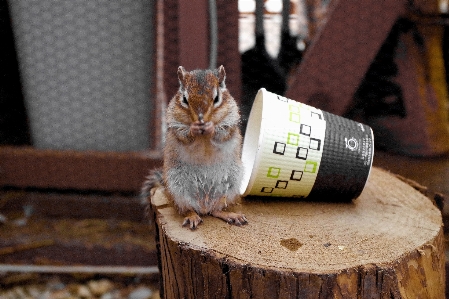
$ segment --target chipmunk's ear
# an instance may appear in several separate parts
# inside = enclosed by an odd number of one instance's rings
[[[218,69],[218,76],[217,76],[219,81],[220,87],[225,88],[225,83],[226,73],[223,65],[221,65]]]
[[[187,72],[186,71],[184,67],[183,66],[179,66],[178,69],[177,73],[178,75],[179,82],[182,88],[183,87],[185,86],[185,76]]]

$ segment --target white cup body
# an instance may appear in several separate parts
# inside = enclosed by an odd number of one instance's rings
[[[318,109],[269,92],[262,88],[256,96],[249,118],[243,145],[242,156],[245,171],[241,192],[242,196],[307,197],[313,193],[317,197],[325,197],[335,191],[338,200],[351,200],[360,194],[368,178],[372,163],[374,151],[374,141],[372,131],[368,126],[328,113]],[[358,170],[359,174],[355,176],[353,170]],[[335,163],[337,169],[332,169]]]

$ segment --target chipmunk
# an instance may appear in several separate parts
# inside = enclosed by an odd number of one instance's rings
[[[240,159],[242,139],[239,127],[240,117],[238,106],[226,87],[225,82],[226,73],[223,65],[215,70],[195,70],[188,72],[180,65],[177,72],[180,85],[179,90],[169,103],[166,113],[167,130],[163,155],[163,169],[152,171],[143,186],[143,196],[148,195],[150,190],[156,186],[163,186],[169,199],[173,202],[180,214],[185,216],[182,226],[188,226],[193,230],[203,221],[201,215],[212,215],[234,225],[243,225],[248,222],[244,214],[224,211],[228,204],[236,203],[240,199],[239,190],[243,174],[243,167]]]

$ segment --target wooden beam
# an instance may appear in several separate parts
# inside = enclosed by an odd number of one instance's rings
[[[26,187],[64,189],[92,190],[130,192],[138,192],[142,183],[150,168],[162,166],[162,153],[153,151],[143,152],[110,152],[41,150],[30,147],[18,147],[2,146],[0,150],[0,186]]]

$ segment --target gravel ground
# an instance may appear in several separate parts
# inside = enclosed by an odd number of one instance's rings
[[[100,278],[92,279],[77,279],[73,277],[70,279],[64,279],[60,276],[53,276],[42,278],[33,274],[15,274],[18,275],[26,276],[35,282],[31,283],[5,285],[0,285],[0,298],[5,299],[26,299],[30,298],[45,299],[65,299],[88,298],[111,299],[119,299],[123,298],[132,299],[160,299],[157,282],[140,282],[138,278],[132,279],[128,278],[122,281],[117,281],[117,279]],[[3,281],[14,280],[14,275],[2,277]]]

